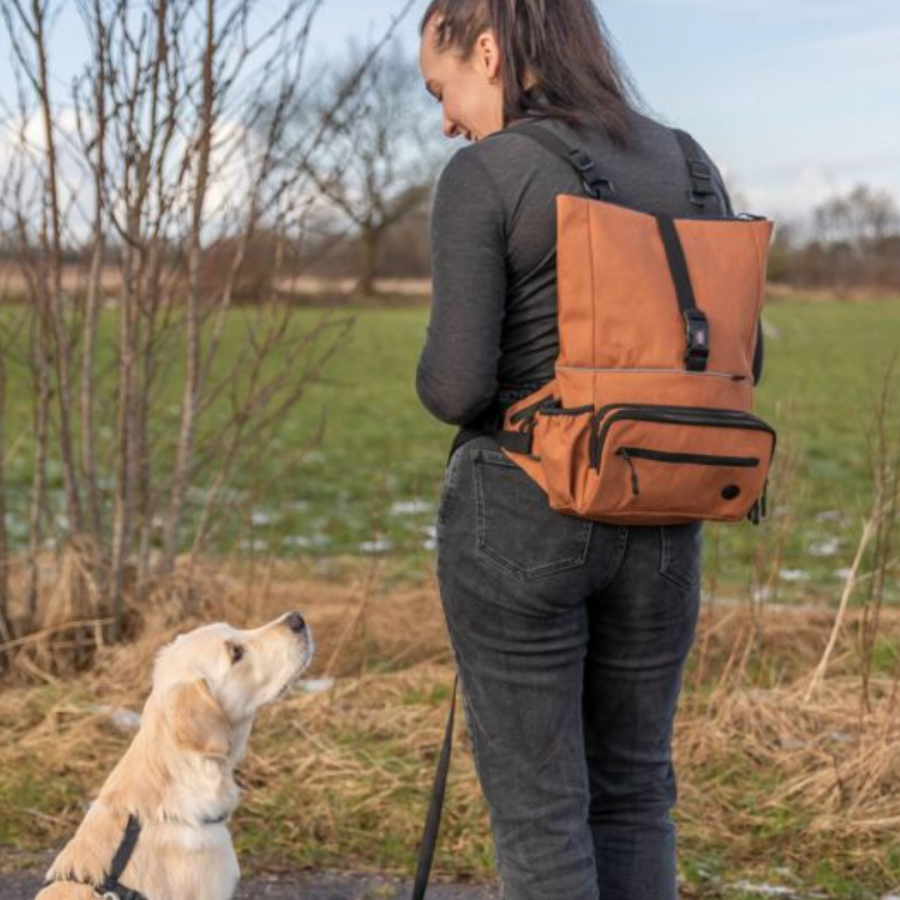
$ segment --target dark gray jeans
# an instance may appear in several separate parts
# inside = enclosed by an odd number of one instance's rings
[[[622,527],[581,520],[551,511],[542,490],[485,436],[458,448],[448,466],[438,512],[437,569],[443,608],[460,677],[465,713],[477,772],[488,806],[504,900],[673,900],[676,896],[676,828],[669,815],[677,797],[671,738],[685,660],[692,644],[699,610],[702,533],[700,525]]]

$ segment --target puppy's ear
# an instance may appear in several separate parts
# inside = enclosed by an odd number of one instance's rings
[[[232,750],[232,729],[220,706],[213,696],[205,680],[199,680],[178,684],[170,689],[171,704],[170,717],[174,739],[177,745],[183,749],[216,758],[226,759]]]

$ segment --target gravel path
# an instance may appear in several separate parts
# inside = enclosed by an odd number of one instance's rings
[[[270,876],[242,881],[234,900],[407,900],[411,892],[411,882],[368,875],[355,875],[320,873],[303,873],[292,876]],[[44,869],[12,873],[0,872],[0,900],[32,900],[40,887]],[[433,882],[429,887],[428,900],[497,900],[499,893],[495,890],[465,885],[444,885]]]

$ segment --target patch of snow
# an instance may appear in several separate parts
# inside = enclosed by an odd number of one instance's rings
[[[91,711],[107,716],[117,728],[123,731],[136,731],[140,728],[141,718],[140,713],[124,708],[117,708],[104,705],[90,706]]]
[[[808,550],[810,555],[818,557],[826,557],[835,555],[839,550],[841,542],[839,538],[835,537],[822,541],[810,544]]]
[[[729,887],[749,893],[762,894],[760,895],[775,897],[787,897],[792,898],[797,896],[796,890],[788,887],[772,885],[764,883],[756,884],[743,879],[742,881],[730,884]]]
[[[316,534],[311,536],[301,535],[296,535],[284,536],[281,541],[284,545],[305,549],[319,549],[323,548],[329,544],[331,540],[329,536],[324,534]]]
[[[810,577],[809,573],[800,569],[781,569],[779,572],[779,576],[783,581],[795,582],[808,580]]]
[[[430,503],[420,498],[416,498],[411,500],[401,500],[393,503],[390,509],[390,515],[413,515],[426,513],[430,512],[432,507]]]
[[[269,545],[267,540],[260,538],[251,540],[245,539],[239,542],[238,548],[244,550],[265,551],[269,549]]]
[[[374,554],[383,553],[393,549],[393,542],[384,537],[378,537],[372,540],[361,542],[358,546],[359,550],[364,553],[370,553]]]
[[[297,682],[297,686],[306,693],[320,693],[331,689],[334,685],[334,679],[329,677],[314,679],[303,679]]]

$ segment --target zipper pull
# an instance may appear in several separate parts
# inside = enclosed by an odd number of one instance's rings
[[[628,451],[627,448],[620,448],[617,452],[617,454],[623,457],[628,464],[631,470],[632,489],[634,497],[640,494],[638,477],[633,460]]]
[[[760,501],[756,500],[750,509],[747,518],[753,525],[760,525]]]
[[[761,524],[761,519],[767,517],[767,499],[768,479],[766,479],[761,496],[755,501],[749,512],[747,518],[755,525]]]

